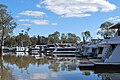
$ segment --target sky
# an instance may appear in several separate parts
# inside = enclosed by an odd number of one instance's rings
[[[29,27],[31,28],[28,34],[31,36],[35,36],[39,35],[42,36],[46,36],[46,37],[50,34],[55,33],[53,32],[57,31],[61,33],[74,33],[78,36],[81,36],[81,33],[85,31],[90,31],[93,37],[93,38],[97,38],[100,36],[96,35],[97,31],[102,23],[109,21],[115,23],[116,23],[120,22],[120,0],[0,0],[0,4],[3,4],[8,6],[8,11],[14,19],[14,20],[17,24],[17,26],[14,30],[14,35],[18,35],[21,31],[22,30],[26,31],[27,27]]]

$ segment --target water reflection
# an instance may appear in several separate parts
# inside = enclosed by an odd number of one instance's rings
[[[98,75],[101,76],[102,80],[120,80],[120,73],[102,73]]]
[[[0,58],[0,80],[15,80],[15,78],[12,74],[13,70],[14,69],[8,66],[4,66],[2,58]]]
[[[23,69],[27,69],[31,63],[33,65],[39,65],[37,66],[41,65],[48,64],[48,68],[53,71],[55,72],[62,71],[69,71],[76,70],[76,66],[77,68],[76,63],[78,61],[74,60],[68,60],[70,61],[64,60],[65,61],[58,60],[46,59],[48,58],[35,59],[34,57],[30,56],[21,56],[9,55],[5,55],[4,57],[3,55],[4,63],[13,65],[14,64],[20,69],[25,68]]]
[[[119,73],[96,73],[95,71],[87,70],[80,70],[76,64],[77,64],[78,60],[75,59],[71,60],[55,60],[46,58],[46,57],[38,59],[35,59],[35,57],[29,55],[25,56],[21,55],[23,56],[10,55],[10,54],[8,55],[4,55],[2,59],[1,57],[0,64],[0,80],[89,80],[87,79],[92,80],[120,80]]]

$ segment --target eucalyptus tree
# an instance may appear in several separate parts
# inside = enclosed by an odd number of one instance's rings
[[[61,37],[61,42],[64,42],[62,43],[67,42],[67,37],[64,32],[63,34],[62,32]]]
[[[44,36],[39,36],[38,34],[37,39],[37,43],[35,44],[39,45],[43,44],[47,44],[47,40],[48,41],[46,37]]]
[[[77,43],[80,39],[80,37],[78,36],[75,35],[77,34],[69,33],[67,35],[67,42],[70,43]]]
[[[37,39],[37,44],[40,45],[41,41],[40,43],[41,38],[38,34]]]
[[[31,41],[29,35],[28,35],[24,33],[20,33],[18,34],[20,35],[16,36],[16,40],[17,46],[25,46],[23,47],[31,45]]]
[[[28,33],[29,32],[31,28],[29,27],[28,26],[25,32],[27,35]]]
[[[59,36],[60,38],[60,33],[57,31],[52,34],[49,34],[47,40],[48,38],[48,43],[51,44],[60,42]]]
[[[37,40],[36,36],[34,36],[30,38],[31,42],[31,46],[35,46],[37,44]]]
[[[86,32],[82,32],[83,41],[85,44],[86,40],[93,38],[91,36],[91,35],[90,31],[84,31]]]
[[[54,43],[58,43],[60,41],[59,36],[60,38],[60,33],[57,31],[53,33],[54,41]]]
[[[11,47],[16,46],[16,37],[14,36],[11,36],[7,37],[8,38],[4,41],[4,45],[8,47]]]
[[[16,24],[13,19],[13,18],[7,10],[7,6],[2,4],[0,4],[0,27],[1,35],[0,48],[0,54],[2,54],[2,46],[4,45],[4,41],[7,37],[9,34],[10,32],[11,34],[13,30],[16,26]]]
[[[48,42],[46,43],[50,44],[53,44],[54,43],[54,39],[53,34],[49,34],[48,37]]]
[[[110,22],[105,22],[100,25],[100,30],[98,30],[97,35],[101,35],[101,37],[105,38],[105,39],[110,37],[114,36],[114,35],[116,31],[112,29],[109,29],[110,26],[114,24]]]
[[[44,36],[41,36],[41,44],[47,44],[48,38]]]

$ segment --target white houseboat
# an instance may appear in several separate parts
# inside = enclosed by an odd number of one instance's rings
[[[55,49],[55,44],[47,44],[45,49],[44,50],[45,53],[50,53],[54,51]]]
[[[107,40],[102,42],[103,46],[104,44],[105,46],[102,52],[102,59],[104,62],[111,63],[120,63],[120,23],[116,24],[110,27],[110,29],[118,29],[118,30],[115,36],[110,38],[110,39]]]
[[[15,50],[16,48],[16,52],[28,52],[29,50],[29,48],[27,47],[16,47]]]
[[[79,50],[77,50],[77,48],[72,46],[69,44],[55,44],[57,45],[55,49],[52,53],[53,57],[75,57],[78,52],[79,54]]]

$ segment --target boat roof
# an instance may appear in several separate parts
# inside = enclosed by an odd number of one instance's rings
[[[120,44],[120,36],[115,36],[117,37],[111,37],[110,39],[106,39],[101,42],[100,44],[104,44],[102,45],[107,44]]]
[[[95,48],[97,47],[97,44],[93,44],[86,47]]]
[[[120,29],[120,23],[118,23],[113,25],[108,29]]]

